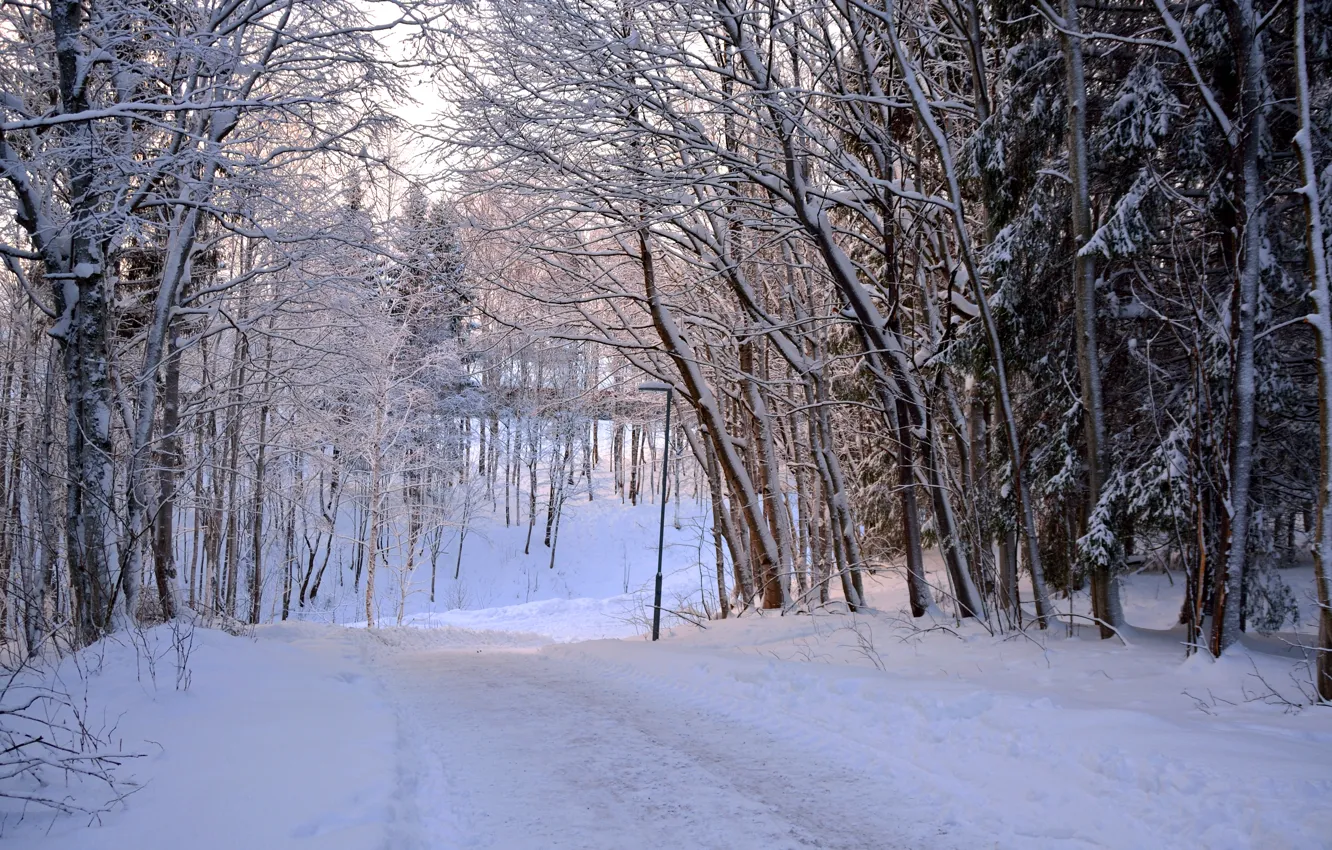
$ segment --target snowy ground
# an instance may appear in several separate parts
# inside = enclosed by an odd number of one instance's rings
[[[405,557],[395,548],[385,553],[390,565],[380,567],[377,577],[377,622],[396,626],[400,607],[406,623],[415,617],[420,622],[488,628],[497,626],[478,622],[477,617],[503,616],[483,613],[541,601],[590,600],[583,603],[610,615],[608,620],[641,619],[641,610],[651,592],[656,566],[659,505],[647,502],[633,506],[610,494],[610,476],[601,470],[596,500],[588,501],[584,492],[571,496],[564,509],[554,555],[543,543],[545,512],[541,506],[529,546],[526,493],[518,522],[505,526],[502,505],[482,505],[483,515],[473,522],[464,541],[461,565],[458,561],[459,530],[448,529],[433,566],[435,593],[431,596],[432,564],[428,553],[417,556],[413,573],[404,576]],[[705,592],[714,608],[716,591],[712,537],[704,522],[711,508],[690,498],[686,481],[684,498],[668,505],[665,543],[666,600],[699,599]],[[317,601],[302,608],[293,599],[291,615],[294,619],[343,624],[365,623],[364,585],[357,585],[351,570],[330,568]],[[278,618],[277,576],[269,573],[269,614]],[[353,550],[349,535],[334,555],[349,564]],[[568,639],[584,638],[593,620],[574,614],[582,625]],[[549,626],[557,609],[548,607],[540,619]]]
[[[997,634],[946,619],[921,625],[901,616],[901,583],[889,574],[870,581],[875,613],[780,616],[752,613],[702,629],[678,624],[657,645],[643,640],[644,586],[652,568],[650,505],[631,510],[596,503],[566,527],[567,551],[552,571],[540,542],[528,560],[510,551],[515,530],[491,529],[461,570],[492,604],[448,611],[415,595],[403,628],[345,628],[317,622],[267,626],[244,638],[198,629],[190,642],[190,688],[177,691],[173,634],[165,629],[107,644],[61,665],[60,685],[121,750],[142,754],[120,769],[126,800],[98,818],[48,815],[0,798],[0,838],[6,846],[47,850],[293,848],[327,850],[685,846],[709,848],[1205,848],[1255,850],[1332,848],[1332,709],[1306,706],[1299,634],[1247,639],[1245,648],[1218,663],[1198,654],[1186,660],[1175,621],[1182,593],[1178,576],[1138,575],[1127,580],[1128,643],[1096,640],[1089,629]],[[668,559],[668,595],[686,605],[699,584],[697,534],[685,521]],[[106,798],[100,785],[56,783],[46,791],[88,804]],[[1307,571],[1291,570],[1288,578],[1299,594]]]
[[[648,847],[687,842],[693,846],[748,848],[884,848],[922,846],[905,840],[908,829],[888,818],[866,817],[894,794],[893,784],[859,759],[843,760],[820,737],[788,737],[636,676],[608,675],[600,659],[536,652],[425,652],[402,653],[385,664],[390,693],[404,713],[404,797],[418,800],[408,817],[393,824],[391,847],[597,848]]]
[[[0,797],[1,835],[6,846],[92,850],[118,848],[257,848],[316,847],[344,850],[379,846],[395,771],[393,718],[369,676],[363,639],[325,627],[308,633],[278,631],[256,640],[201,629],[189,634],[188,689],[176,689],[177,658],[169,628],[105,642],[62,665],[53,683],[85,711],[89,726],[118,751],[134,755],[117,772],[124,801],[101,816],[52,815]],[[66,783],[56,775],[44,792],[90,809],[105,805],[114,793],[98,782]],[[0,784],[3,792],[29,792],[37,789],[12,783]]]

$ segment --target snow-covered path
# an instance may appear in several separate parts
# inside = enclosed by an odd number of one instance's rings
[[[931,634],[902,641],[886,619],[820,617],[748,617],[670,633],[660,642],[605,640],[561,643],[534,633],[450,628],[364,630],[300,624],[266,627],[252,640],[211,632],[196,634],[189,691],[172,688],[169,628],[145,635],[154,652],[126,643],[101,646],[102,673],[61,668],[65,688],[104,709],[138,759],[126,765],[122,789],[134,792],[90,830],[87,818],[41,816],[0,798],[0,845],[28,850],[232,850],[239,847],[299,850],[598,850],[627,847],[762,848],[1133,850],[1192,846],[1205,850],[1331,850],[1332,717],[1248,698],[1257,670],[1274,682],[1290,665],[1274,656],[1176,659],[1173,635],[1135,632],[1132,647],[1050,636],[1045,643]],[[100,800],[96,783],[60,789],[74,800]],[[157,657],[160,676],[139,673],[146,657]]]
[[[603,674],[590,664],[537,652],[486,649],[396,653],[385,658],[381,670],[389,699],[399,711],[400,806],[391,829],[390,846],[397,848],[576,848],[585,849],[674,846],[744,848],[897,848],[917,845],[901,841],[892,816],[893,791],[874,772],[853,770],[827,753],[691,707],[655,690]]]

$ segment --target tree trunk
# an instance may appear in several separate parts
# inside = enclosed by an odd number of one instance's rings
[[[1240,149],[1240,192],[1237,201],[1241,234],[1237,267],[1233,388],[1232,439],[1230,466],[1230,518],[1224,570],[1217,570],[1210,647],[1214,655],[1220,655],[1238,639],[1251,510],[1251,482],[1254,463],[1256,378],[1255,371],[1256,322],[1260,292],[1261,258],[1265,236],[1263,205],[1264,195],[1260,167],[1265,123],[1263,97],[1264,58],[1258,26],[1260,18],[1251,0],[1234,0],[1226,5],[1241,80],[1241,113],[1249,119]]]
[[[365,608],[367,628],[375,628],[375,589],[376,569],[380,548],[382,496],[382,447],[385,413],[381,406],[375,409],[371,448],[371,462],[368,486],[368,532],[366,538],[366,565]]]
[[[1078,0],[1065,0],[1065,32],[1063,40],[1067,72],[1069,107],[1068,146],[1072,201],[1072,229],[1076,241],[1074,267],[1075,313],[1087,475],[1086,534],[1092,538],[1101,537],[1102,546],[1096,546],[1089,559],[1093,615],[1098,619],[1101,639],[1110,639],[1124,622],[1118,587],[1103,537],[1110,532],[1108,508],[1100,505],[1102,486],[1107,467],[1105,453],[1105,431],[1097,334],[1096,277],[1095,254],[1081,250],[1093,236],[1090,208],[1086,117],[1087,103]],[[1098,526],[1105,529],[1098,535]]]
[[[180,359],[177,329],[173,327],[169,334],[164,359],[164,373],[162,385],[162,433],[156,461],[158,469],[158,506],[154,527],[154,571],[163,619],[171,620],[176,616],[176,570],[174,554],[175,540],[174,518],[176,505],[176,480],[181,463],[181,440],[179,434],[180,374]]]
[[[1310,101],[1311,96],[1306,43],[1306,0],[1295,0],[1296,81],[1300,126],[1295,141],[1303,184],[1300,189],[1305,204],[1307,251],[1311,282],[1310,298],[1314,311],[1312,322],[1317,333],[1319,365],[1318,380],[1320,455],[1317,496],[1317,521],[1313,542],[1316,590],[1319,613],[1318,649],[1315,664],[1315,686],[1321,699],[1332,703],[1332,284],[1330,280],[1318,179]]]
[[[684,394],[691,402],[708,428],[709,437],[713,442],[721,468],[728,481],[733,497],[743,501],[740,507],[756,551],[755,573],[763,585],[763,604],[765,608],[780,608],[783,602],[778,575],[778,566],[781,561],[778,546],[758,508],[759,500],[758,493],[739,456],[733,439],[727,430],[724,415],[702,373],[692,348],[679,332],[674,319],[664,306],[657,289],[648,232],[640,229],[640,257],[645,287],[654,326],[667,353],[675,364],[687,390]]]

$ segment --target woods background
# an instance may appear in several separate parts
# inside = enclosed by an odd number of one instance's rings
[[[684,478],[711,506],[717,594],[710,616],[763,608],[860,607],[863,570],[903,569],[915,616],[938,604],[1001,630],[1054,624],[1059,596],[1090,587],[1093,621],[1108,638],[1124,625],[1116,577],[1128,569],[1167,568],[1188,576],[1179,614],[1190,646],[1220,654],[1246,629],[1280,631],[1300,604],[1322,609],[1315,686],[1332,700],[1332,321],[1327,268],[1332,10],[1326,0],[1120,3],[812,2],[537,0],[378,2],[58,0],[0,6],[0,205],[0,310],[0,637],[14,657],[86,644],[127,625],[193,615],[254,622],[297,614],[333,579],[354,584],[373,623],[377,593],[407,593],[418,567],[438,573],[441,534],[463,532],[482,508],[556,550],[562,504],[593,496],[592,470],[610,463],[617,497],[640,499],[661,447],[656,402],[635,392],[645,374],[675,387]],[[1313,552],[1317,600],[1296,599],[1278,569]],[[441,113],[405,121],[402,108],[414,83],[430,86]],[[923,551],[941,551],[948,581],[929,584]]]

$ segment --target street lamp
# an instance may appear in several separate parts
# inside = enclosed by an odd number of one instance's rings
[[[661,382],[647,382],[637,387],[640,392],[666,392],[665,441],[661,473],[661,500],[657,568],[655,582],[654,605],[652,636],[653,641],[659,640],[661,612],[663,576],[662,572],[664,545],[664,534],[667,494],[667,476],[670,444],[670,425],[673,390],[671,385]]]

